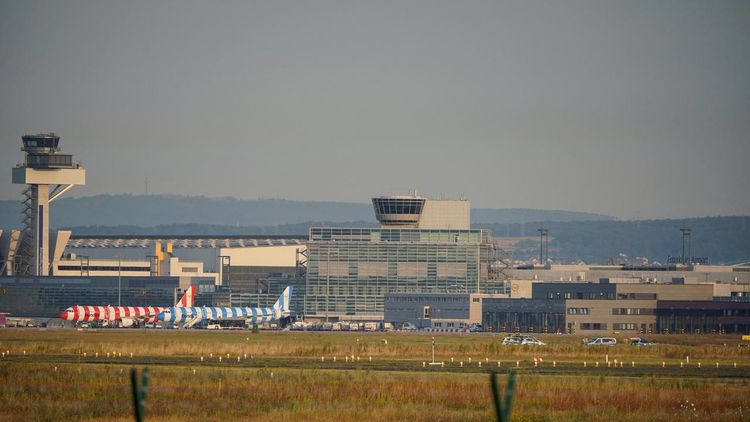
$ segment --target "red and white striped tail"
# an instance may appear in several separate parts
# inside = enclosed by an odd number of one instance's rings
[[[180,301],[174,306],[181,307],[192,307],[194,304],[194,300],[195,294],[197,287],[195,286],[190,286],[185,292]]]

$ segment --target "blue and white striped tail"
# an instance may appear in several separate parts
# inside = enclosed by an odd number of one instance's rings
[[[293,287],[287,286],[273,306],[274,314],[280,314],[286,316],[290,315],[290,305]]]

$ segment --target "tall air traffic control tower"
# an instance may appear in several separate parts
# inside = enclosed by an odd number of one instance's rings
[[[73,155],[61,154],[58,146],[60,138],[53,133],[28,135],[22,137],[23,143],[22,151],[26,153],[24,163],[13,168],[12,179],[13,184],[25,184],[23,207],[23,232],[18,253],[14,259],[15,275],[25,275],[48,276],[50,271],[49,264],[49,204],[74,186],[85,184],[85,169],[78,164],[73,163]]]

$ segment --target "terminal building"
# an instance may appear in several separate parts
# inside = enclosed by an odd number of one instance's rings
[[[598,282],[533,282],[530,297],[505,299],[493,298],[484,300],[482,321],[486,330],[496,332],[535,332],[598,335],[617,333],[636,334],[702,332],[748,332],[750,328],[750,302],[725,300],[714,296],[715,290],[713,283],[694,284],[674,283],[613,283],[608,279],[602,279]]]
[[[629,335],[665,333],[750,333],[750,302],[741,297],[715,296],[717,292],[714,283],[685,284],[676,279],[674,283],[615,283],[608,279],[602,279],[597,282],[531,282],[507,295],[394,293],[385,295],[385,320],[397,326],[408,323],[418,328],[439,329],[466,329],[475,324],[481,324],[485,331],[504,333],[544,333],[577,334],[588,336],[620,334]]]
[[[500,293],[505,286],[490,269],[495,257],[495,249],[489,231],[470,228],[470,204],[468,200],[433,200],[415,195],[373,198],[373,208],[381,226],[377,228],[342,228],[316,227],[310,228],[307,249],[305,312],[306,318],[329,321],[352,320],[380,321],[384,320],[384,300],[388,293],[424,293],[435,294],[458,293]]]

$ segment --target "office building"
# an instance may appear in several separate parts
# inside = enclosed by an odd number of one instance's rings
[[[433,200],[417,196],[373,198],[373,205],[376,216],[381,224],[381,228],[335,228],[315,227],[310,229],[307,247],[307,288],[305,302],[307,318],[324,320],[384,320],[384,295],[391,293],[500,293],[504,284],[495,278],[491,268],[495,252],[489,231],[469,228],[469,202]],[[429,211],[427,218],[422,214]]]

